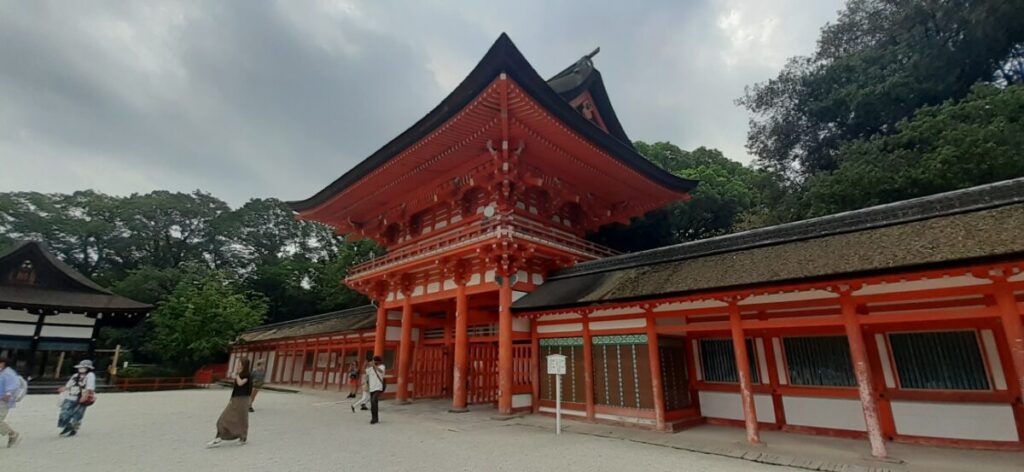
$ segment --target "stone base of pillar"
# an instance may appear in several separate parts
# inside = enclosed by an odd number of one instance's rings
[[[448,413],[468,413],[470,410],[467,408],[452,408],[448,410]]]

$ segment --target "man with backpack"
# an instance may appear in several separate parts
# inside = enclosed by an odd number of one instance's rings
[[[21,438],[20,434],[14,431],[5,421],[10,410],[16,406],[16,402],[24,396],[25,385],[23,385],[23,381],[16,373],[13,368],[9,367],[7,359],[0,357],[0,435],[8,437],[7,447],[14,447],[19,442]]]

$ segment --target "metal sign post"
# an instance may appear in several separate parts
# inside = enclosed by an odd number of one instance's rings
[[[556,393],[556,434],[561,434],[561,389],[562,377],[566,372],[566,356],[559,354],[552,354],[547,356],[547,370],[549,375],[555,375]]]

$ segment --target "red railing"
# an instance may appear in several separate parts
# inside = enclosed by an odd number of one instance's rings
[[[419,241],[414,244],[400,248],[385,255],[352,267],[347,278],[351,279],[395,265],[431,255],[441,251],[449,251],[491,238],[505,235],[533,240],[538,243],[557,246],[567,251],[576,253],[581,256],[593,258],[612,256],[619,253],[611,249],[585,240],[569,233],[555,229],[525,218],[513,216],[506,216],[470,224],[437,236]]]
[[[155,377],[151,378],[118,378],[115,385],[120,390],[127,391],[150,390],[171,390],[191,388],[201,386],[194,377]]]

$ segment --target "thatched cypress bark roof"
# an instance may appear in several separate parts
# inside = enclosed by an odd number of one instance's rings
[[[518,312],[686,294],[721,289],[826,278],[841,275],[880,273],[906,268],[954,264],[974,260],[1024,256],[1024,178],[777,226],[589,262],[555,273],[537,290],[518,300],[512,307]]]
[[[289,321],[264,325],[243,332],[239,338],[240,342],[245,343],[297,337],[305,337],[322,334],[350,332],[374,328],[376,324],[376,309],[372,304],[359,307],[316,315]]]

